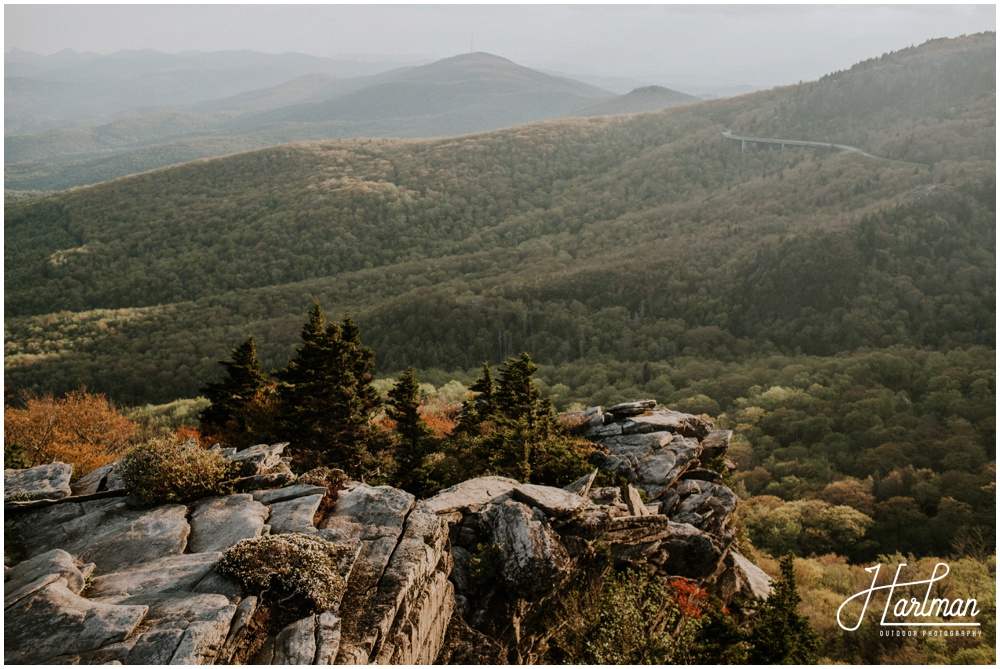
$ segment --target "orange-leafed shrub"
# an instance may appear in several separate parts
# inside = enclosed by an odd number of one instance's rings
[[[433,430],[435,437],[442,438],[450,435],[457,425],[455,418],[454,413],[446,410],[438,410],[427,407],[421,407],[420,414],[427,426]]]
[[[64,397],[57,398],[50,394],[22,393],[19,399],[23,408],[12,406],[5,401],[4,422],[5,460],[7,452],[17,452],[21,466],[30,467],[57,461],[73,464],[73,477],[77,478],[120,458],[132,444],[138,427],[134,422],[125,417],[101,394],[82,389],[67,393]]]
[[[671,579],[669,583],[674,595],[674,600],[683,615],[696,618],[700,618],[702,613],[702,605],[707,594],[706,591],[698,587],[696,583],[687,579],[679,578]]]

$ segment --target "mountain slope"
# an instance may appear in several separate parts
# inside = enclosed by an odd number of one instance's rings
[[[806,148],[741,152],[741,143],[723,139],[723,129],[743,132],[767,112],[820,95],[851,108],[873,95],[864,85],[867,64],[822,82],[629,117],[576,118],[445,140],[365,140],[289,145],[175,167],[5,207],[5,292],[8,384],[89,385],[127,398],[160,399],[192,394],[214,372],[212,361],[252,325],[268,364],[282,364],[310,300],[318,297],[330,311],[352,310],[378,353],[382,371],[415,365],[460,370],[525,349],[552,363],[588,358],[655,360],[688,351],[720,358],[770,350],[830,355],[860,347],[993,345],[995,215],[994,80],[956,95],[954,88],[926,76],[921,47],[887,57],[902,88],[920,86],[921,104],[818,118],[809,131],[867,149],[891,147],[901,159],[932,156],[931,167]],[[974,36],[928,47],[968,55],[966,74],[976,79],[993,45],[992,36]]]

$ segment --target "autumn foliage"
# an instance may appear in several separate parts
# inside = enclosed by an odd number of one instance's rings
[[[5,468],[13,465],[30,467],[58,461],[74,464],[73,475],[79,477],[120,458],[133,443],[138,426],[119,412],[102,394],[81,389],[68,392],[65,396],[57,398],[51,394],[21,393],[18,399],[22,409],[5,401],[4,416]]]

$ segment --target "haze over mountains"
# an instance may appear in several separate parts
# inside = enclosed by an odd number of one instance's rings
[[[46,59],[19,53],[8,56],[6,84],[6,190],[50,191],[97,182],[174,163],[292,141],[354,137],[425,137],[455,135],[567,116],[641,112],[700,100],[696,97],[654,86],[622,96],[593,85],[524,68],[504,58],[482,53],[464,54],[425,65],[387,69],[388,63],[359,63],[288,54],[278,56],[248,53],[163,55],[153,52],[128,52],[105,58],[87,54],[57,54]]]

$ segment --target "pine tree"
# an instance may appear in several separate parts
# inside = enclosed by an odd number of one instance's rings
[[[413,372],[412,367],[408,367],[401,375],[388,394],[386,413],[396,424],[397,441],[395,451],[395,458],[400,486],[411,492],[420,492],[421,482],[420,470],[425,456],[429,451],[431,437],[433,433],[419,413],[420,400],[419,393],[419,384]]]
[[[797,607],[801,601],[795,581],[793,557],[789,554],[780,559],[781,578],[773,583],[771,595],[760,606],[756,623],[750,637],[752,647],[748,659],[748,663],[761,665],[780,664],[811,664],[816,662],[820,641],[818,634],[811,628],[808,618],[798,613]]]
[[[372,429],[371,421],[381,406],[381,400],[371,384],[375,352],[361,344],[359,330],[348,315],[341,324],[325,321],[319,302],[315,301],[301,332],[302,343],[296,349],[296,354],[284,369],[274,373],[279,381],[280,427],[297,457],[297,464],[302,467],[325,465],[342,468],[351,476],[360,476],[367,458]]]
[[[493,419],[495,415],[494,395],[495,389],[491,371],[489,364],[484,361],[481,366],[481,375],[469,388],[472,394],[463,404],[458,427],[460,432],[474,432],[485,422]]]
[[[253,406],[261,401],[261,394],[266,392],[271,384],[261,365],[252,333],[248,333],[247,338],[231,350],[230,360],[218,361],[225,369],[225,377],[220,381],[206,384],[200,391],[211,403],[199,415],[203,433],[224,438],[229,445],[240,447],[249,445],[255,440],[267,436],[260,433],[268,431],[255,418],[259,413]]]

